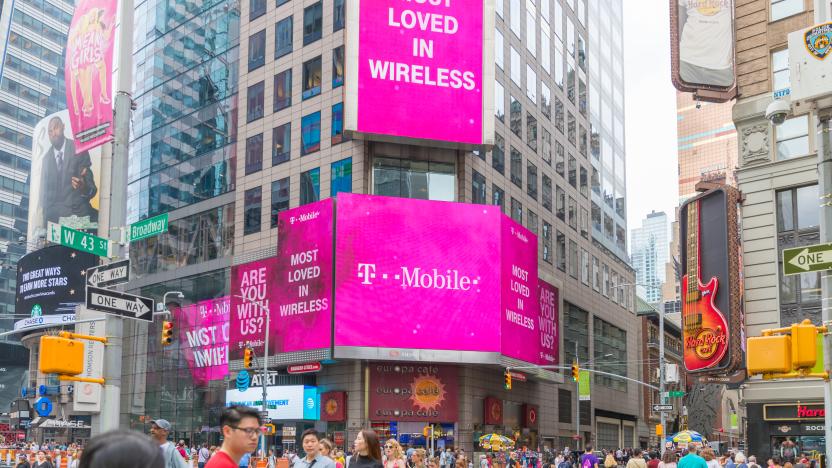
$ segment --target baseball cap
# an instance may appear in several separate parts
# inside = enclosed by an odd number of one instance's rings
[[[172,427],[169,421],[168,421],[164,419],[158,419],[151,422],[160,428],[164,430],[169,432],[170,431]]]

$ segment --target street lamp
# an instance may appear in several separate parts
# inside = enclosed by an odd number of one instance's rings
[[[167,308],[167,295],[173,295],[180,300],[185,298],[184,294],[180,291],[169,291],[164,293],[163,298],[161,302],[156,304],[156,312],[154,312],[153,316],[162,315],[170,315],[170,312]]]
[[[262,413],[268,417],[267,400],[268,367],[267,366],[269,354],[269,340],[270,318],[269,309],[263,306],[261,302],[252,300],[241,295],[232,295],[232,297],[238,298],[260,309],[266,318],[264,347],[262,365],[262,377],[261,381],[262,393]],[[261,434],[261,445],[264,455],[268,453],[265,434]]]

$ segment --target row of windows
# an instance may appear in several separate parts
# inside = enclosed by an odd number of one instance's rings
[[[244,235],[260,232],[262,216],[262,187],[256,187],[244,191]],[[352,159],[348,158],[331,164],[330,196],[335,196],[340,192],[352,192]],[[278,213],[285,210],[289,209],[290,189],[290,176],[271,183],[271,228],[277,227]],[[300,206],[320,200],[320,168],[314,168],[301,173],[299,177],[300,191]]]
[[[313,42],[320,38],[322,30],[323,2],[319,2],[304,9],[304,45]],[[333,0],[333,32],[336,32],[344,28],[345,22],[345,0]],[[252,21],[266,14],[267,7],[267,0],[249,0],[249,20]],[[289,2],[291,0],[276,0],[276,8]],[[309,38],[307,43],[307,30],[309,33]],[[316,34],[317,39],[312,39]]]

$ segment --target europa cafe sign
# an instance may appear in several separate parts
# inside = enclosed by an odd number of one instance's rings
[[[384,363],[371,363],[370,368],[370,418],[377,421],[418,421],[422,422],[441,421],[455,421],[458,416],[458,369],[453,366],[442,366],[426,364]]]

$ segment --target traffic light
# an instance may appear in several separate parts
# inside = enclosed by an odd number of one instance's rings
[[[252,349],[247,347],[244,351],[244,356],[243,360],[244,368],[248,369],[253,367],[252,366],[253,355],[253,351]]]
[[[661,437],[663,434],[663,428],[662,424],[658,424],[655,426],[656,436]]]
[[[511,373],[507,370],[506,369],[504,376],[505,381],[504,382],[504,386],[506,390],[511,390],[512,388],[512,378]]]
[[[38,368],[40,372],[48,374],[53,373],[63,375],[77,375],[82,373],[84,369],[84,355],[85,345],[82,341],[65,338],[57,336],[41,336],[40,340]]]
[[[819,357],[818,348],[818,332],[826,332],[826,326],[814,326],[808,318],[801,323],[778,329],[764,330],[763,336],[755,337],[749,337],[747,341],[746,367],[749,375],[762,374],[771,378],[780,377],[823,377],[824,372],[815,372],[812,368],[816,366]]]
[[[276,432],[276,426],[273,424],[265,424],[263,428],[264,430],[265,435],[274,435]]]
[[[161,344],[164,346],[168,346],[172,344],[173,336],[173,328],[174,326],[172,321],[162,321]]]
[[[578,382],[579,380],[579,376],[580,372],[579,365],[576,360],[576,362],[573,362],[572,367],[571,365],[572,377],[574,382]]]

